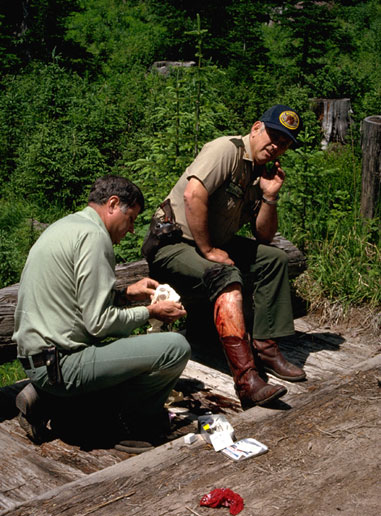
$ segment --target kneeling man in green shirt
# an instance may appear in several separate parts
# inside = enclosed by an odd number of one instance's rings
[[[135,218],[144,210],[144,198],[139,188],[126,178],[110,175],[98,179],[91,188],[87,207],[81,211],[62,218],[46,229],[31,249],[21,279],[15,316],[15,328],[13,338],[17,344],[18,356],[31,382],[26,393],[19,394],[19,406],[22,410],[20,421],[29,422],[34,432],[38,433],[39,422],[34,419],[33,408],[37,393],[63,398],[70,398],[115,388],[121,409],[133,415],[133,421],[145,421],[145,430],[159,433],[158,421],[163,421],[164,404],[189,359],[190,347],[186,339],[178,333],[158,333],[130,336],[131,332],[153,318],[170,324],[187,313],[180,303],[167,300],[144,306],[135,306],[137,302],[150,301],[159,282],[146,277],[122,290],[116,289],[114,244],[118,244],[128,232],[133,233]]]

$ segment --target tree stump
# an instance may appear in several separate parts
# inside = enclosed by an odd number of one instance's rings
[[[381,215],[380,204],[381,176],[381,115],[370,116],[364,119],[362,125],[362,184],[361,207],[361,215],[365,218],[374,218]]]
[[[337,99],[329,99],[315,98],[311,100],[312,108],[321,124],[321,130],[323,134],[323,138],[321,142],[321,147],[325,150],[330,142],[337,142],[343,144],[345,143],[345,138],[351,123],[351,116],[352,110],[349,98]]]

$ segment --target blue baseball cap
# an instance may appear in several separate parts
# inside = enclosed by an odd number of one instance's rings
[[[298,114],[288,106],[280,104],[276,104],[267,110],[260,119],[265,125],[265,126],[279,131],[287,135],[293,142],[297,143],[297,137],[302,125],[301,120]]]

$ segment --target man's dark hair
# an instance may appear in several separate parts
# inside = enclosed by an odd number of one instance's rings
[[[144,198],[142,192],[136,185],[126,178],[120,176],[108,175],[97,179],[93,185],[89,194],[88,202],[97,204],[98,205],[102,205],[106,203],[111,196],[115,195],[119,197],[121,203],[129,207],[133,207],[137,202],[141,208],[140,214],[144,209]]]

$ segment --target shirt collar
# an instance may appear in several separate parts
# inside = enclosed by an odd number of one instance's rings
[[[244,144],[245,149],[243,159],[246,160],[253,162],[253,160],[250,145],[250,134],[245,135],[247,136],[242,137],[242,140]]]
[[[252,157],[251,149],[250,144],[250,134],[245,135],[247,136],[242,137],[242,140],[244,144],[245,149],[243,157],[243,159],[249,162],[251,162],[252,166],[252,173],[254,176],[253,181],[253,185],[255,185],[259,183],[260,179],[264,166],[265,165],[256,165]]]
[[[87,218],[91,220],[101,227],[106,233],[110,236],[108,231],[104,223],[98,213],[90,206],[85,207],[80,213]]]

